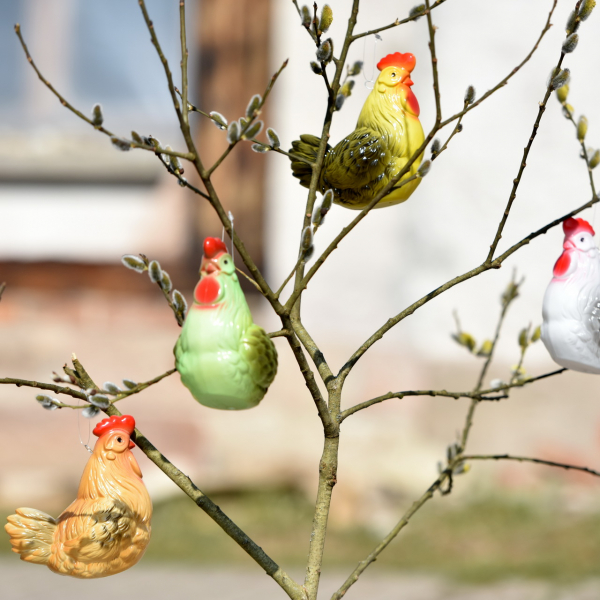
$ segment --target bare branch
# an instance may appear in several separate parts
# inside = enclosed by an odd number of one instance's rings
[[[286,59],[276,73],[272,76],[255,113],[249,118],[247,124],[241,129],[240,138],[230,145],[208,171],[206,175],[210,177],[213,173],[227,157],[233,149],[241,141],[241,138],[244,134],[252,125],[254,121],[259,114],[267,99],[275,83],[282,72],[287,66],[289,59]]]
[[[402,399],[406,397],[416,397],[420,396],[429,397],[447,397],[456,400],[462,398],[467,398],[476,399],[482,401],[496,401],[502,399],[506,399],[510,396],[501,393],[514,388],[523,387],[534,382],[563,373],[569,369],[562,368],[557,370],[538,376],[509,384],[477,391],[450,392],[445,390],[410,390],[398,392],[388,392],[388,393],[355,405],[343,411],[340,415],[339,419],[340,423],[349,416],[366,408],[390,399]]]
[[[547,460],[535,458],[509,455],[510,454],[502,454],[500,455],[462,455],[460,459],[465,461],[482,460],[511,460],[521,462],[528,462],[550,466],[561,468],[567,470],[574,470],[583,472],[600,477],[600,472],[587,467],[579,466]]]
[[[381,32],[418,19],[423,16],[423,14],[419,14],[414,16],[406,18],[402,20],[397,19],[392,23],[363,33],[357,34],[352,36],[352,42],[363,37],[376,34]],[[429,10],[433,10],[438,6],[444,3],[447,0],[438,0],[432,4]]]
[[[98,131],[108,136],[112,139],[124,140],[130,147],[150,151],[155,153],[159,152],[167,155],[185,159],[189,161],[193,161],[195,157],[194,153],[188,152],[189,153],[175,151],[136,142],[132,140],[125,140],[104,127],[100,125],[95,125],[92,120],[77,109],[65,99],[43,75],[33,60],[30,54],[21,32],[20,24],[16,24],[14,28],[19,39],[27,59],[41,81],[58,99],[62,105],[91,126]]]
[[[432,498],[436,490],[440,489],[443,484],[450,476],[448,472],[444,471],[419,499],[415,501],[405,513],[397,524],[372,552],[362,561],[356,567],[341,587],[331,596],[331,600],[341,600],[351,586],[356,583],[363,572],[375,561],[381,553],[410,521],[413,515],[428,501]]]

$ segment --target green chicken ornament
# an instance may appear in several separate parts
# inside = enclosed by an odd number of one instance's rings
[[[240,286],[233,261],[223,241],[217,238],[207,237],[204,242],[204,252],[200,272],[201,278],[194,291],[194,301],[184,322],[181,334],[174,349],[176,367],[180,374],[182,383],[187,387],[198,402],[208,407],[226,410],[242,410],[256,406],[263,398],[277,372],[277,353],[274,345],[263,329],[254,323],[243,292]]]

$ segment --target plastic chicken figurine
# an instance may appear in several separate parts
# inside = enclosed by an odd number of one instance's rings
[[[567,368],[588,373],[600,373],[600,252],[593,239],[595,232],[588,222],[580,218],[570,218],[563,222],[564,237],[563,252],[555,264],[552,279],[546,291],[543,302],[543,322],[541,332],[541,338],[554,361]]]
[[[318,188],[322,193],[331,188],[334,192],[334,202],[351,209],[363,209],[405,165],[424,140],[424,133],[418,117],[420,113],[419,104],[411,88],[413,84],[410,75],[416,64],[416,58],[410,53],[403,54],[396,52],[385,57],[376,65],[381,72],[359,115],[356,129],[334,147],[327,146],[325,157]],[[290,152],[310,161],[315,162],[320,139],[311,135],[302,135],[300,141],[294,141]],[[377,208],[393,205],[406,201],[422,180],[418,178],[385,195],[377,204]],[[293,173],[304,187],[309,188],[312,170],[309,164],[290,158]],[[400,181],[416,174],[422,159],[422,154],[412,164],[409,171]]]
[[[262,328],[254,324],[250,311],[236,274],[234,264],[223,241],[217,238],[207,237],[204,242],[204,254],[200,270],[201,278],[194,291],[194,300],[174,349],[177,370],[180,374],[182,383],[187,387],[198,402],[209,407],[228,410],[239,410],[253,407],[261,401],[277,372],[277,353],[273,343]]]
[[[135,445],[129,438],[135,427],[134,417],[127,415],[103,419],[92,432],[99,438],[85,468],[79,487],[76,500],[56,519],[45,513],[31,508],[19,508],[14,515],[9,516],[5,528],[9,535],[13,552],[20,554],[23,561],[39,564],[45,564],[56,573],[84,579],[105,577],[124,571],[138,562],[144,553],[150,538],[152,503],[144,484],[139,466],[130,449]]]

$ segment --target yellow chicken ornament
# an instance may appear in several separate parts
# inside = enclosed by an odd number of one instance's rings
[[[323,194],[328,188],[334,191],[334,202],[351,209],[363,209],[400,171],[424,141],[424,133],[418,117],[420,113],[419,104],[411,88],[413,84],[410,75],[417,63],[413,54],[396,52],[385,57],[376,66],[381,71],[370,94],[367,98],[358,119],[356,129],[334,147],[327,147],[318,187]],[[300,140],[294,141],[290,152],[311,162],[315,161],[320,138],[310,135],[302,135]],[[406,201],[422,181],[418,178],[397,189],[393,189],[377,203],[376,208],[394,205]],[[291,158],[292,172],[304,187],[309,187],[313,169],[307,163]],[[422,153],[412,164],[409,170],[399,183],[416,174],[422,159]]]

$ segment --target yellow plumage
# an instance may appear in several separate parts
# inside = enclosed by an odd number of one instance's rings
[[[424,134],[419,119],[419,105],[411,89],[410,73],[416,62],[413,55],[396,53],[387,56],[377,65],[381,72],[360,113],[355,130],[333,148],[328,145],[318,187],[323,194],[328,188],[334,190],[334,202],[351,209],[362,209],[397,175],[424,141]],[[294,141],[290,152],[312,162],[316,159],[320,139],[311,135],[302,135],[300,140]],[[389,192],[377,203],[376,208],[397,204],[407,200],[420,183],[420,178]],[[292,172],[304,187],[309,187],[312,171],[310,164],[291,158]],[[416,174],[422,159],[422,153],[412,164],[407,174],[403,176],[399,183]]]

